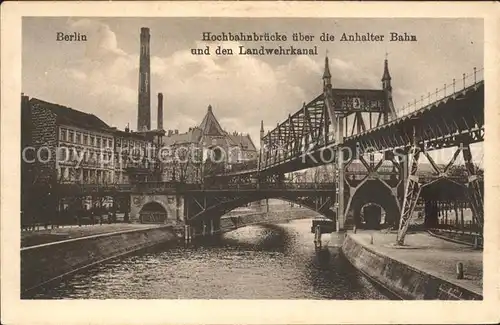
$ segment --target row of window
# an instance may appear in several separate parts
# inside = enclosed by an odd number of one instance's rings
[[[81,169],[77,171],[73,168],[67,168],[63,167],[58,170],[59,178],[62,182],[75,181],[81,180],[84,183],[103,183],[101,182],[109,183],[113,182],[113,179],[119,183],[127,176],[120,173],[113,173],[109,171],[88,169]]]
[[[148,147],[147,142],[141,141],[128,140],[119,138],[119,139],[116,140],[116,147],[119,148],[146,148]],[[151,144],[150,145],[151,148],[156,148],[156,146]]]
[[[60,128],[60,140],[72,143],[80,144],[98,147],[102,148],[109,147],[113,147],[113,138],[109,137],[96,136],[76,131]]]

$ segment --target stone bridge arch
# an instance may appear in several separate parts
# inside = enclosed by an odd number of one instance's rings
[[[158,195],[136,194],[132,194],[130,202],[131,206],[130,209],[130,222],[147,223],[175,223],[184,221],[184,201],[182,196],[176,195]],[[165,212],[165,219],[160,219],[154,218],[148,222],[143,216],[150,211],[150,215],[154,215],[155,211],[161,211],[160,206]]]
[[[385,212],[385,216],[384,225],[397,225],[400,217],[401,208],[397,193],[383,182],[376,179],[365,181],[350,195],[346,209],[346,224],[351,225],[355,224],[359,226],[361,219],[361,210],[366,206],[371,204],[381,207]]]
[[[139,217],[140,223],[165,223],[168,218],[167,207],[163,204],[159,202],[155,201],[150,201],[152,202],[145,203],[142,207],[139,212]]]

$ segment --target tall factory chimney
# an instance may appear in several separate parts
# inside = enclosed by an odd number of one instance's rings
[[[151,129],[150,87],[150,39],[149,28],[141,27],[140,42],[140,60],[139,75],[138,98],[138,112],[137,131],[146,131]]]
[[[158,130],[163,130],[163,95],[162,93],[158,93],[158,102],[157,121],[157,126]]]

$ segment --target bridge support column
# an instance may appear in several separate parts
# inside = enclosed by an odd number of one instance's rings
[[[190,243],[192,240],[192,230],[190,226],[189,225],[185,225],[184,228],[184,240],[186,244]]]
[[[335,128],[336,132],[336,143],[337,145],[335,157],[336,161],[335,172],[336,194],[336,199],[335,203],[336,209],[336,231],[340,232],[344,230],[346,215],[344,198],[345,170],[345,163],[344,150],[342,150],[343,136],[343,120],[341,117],[337,117],[335,122],[336,122]]]
[[[208,232],[207,231],[207,226],[206,221],[203,221],[202,224],[202,236],[204,237],[206,236]]]
[[[212,237],[215,233],[214,219],[210,219],[210,235],[212,235]]]
[[[405,188],[400,220],[399,228],[397,236],[397,245],[404,245],[404,241],[412,215],[419,197],[421,188],[417,174],[418,165],[418,161],[420,153],[420,149],[415,145],[413,145],[408,156],[409,162],[408,161],[409,170],[406,171],[408,176],[405,184]]]
[[[473,215],[474,221],[478,226],[481,232],[483,231],[484,217],[484,213],[483,209],[484,203],[482,195],[478,177],[476,172],[476,168],[472,161],[472,155],[470,150],[470,146],[471,145],[467,144],[462,151],[465,164],[468,174],[468,194],[471,208]]]

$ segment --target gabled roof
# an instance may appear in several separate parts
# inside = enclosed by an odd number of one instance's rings
[[[48,102],[35,98],[30,98],[30,105],[35,105],[51,110],[57,117],[57,121],[59,124],[70,125],[80,127],[85,129],[102,130],[111,132],[112,130],[109,125],[96,116],[92,114],[85,113],[68,107]]]
[[[171,134],[163,137],[163,144],[168,146],[175,145],[183,144],[198,143],[200,139],[202,133],[200,128],[194,127],[196,128],[193,128],[187,132],[179,134]]]
[[[209,105],[208,108],[207,112],[201,123],[199,127],[202,131],[203,136],[204,135],[212,135],[216,136],[218,135],[222,136],[227,134],[226,133],[222,128],[213,113],[211,105]]]
[[[235,145],[243,147],[243,149],[248,150],[256,150],[256,148],[253,142],[248,134],[247,135],[239,134],[228,134],[232,141]]]

